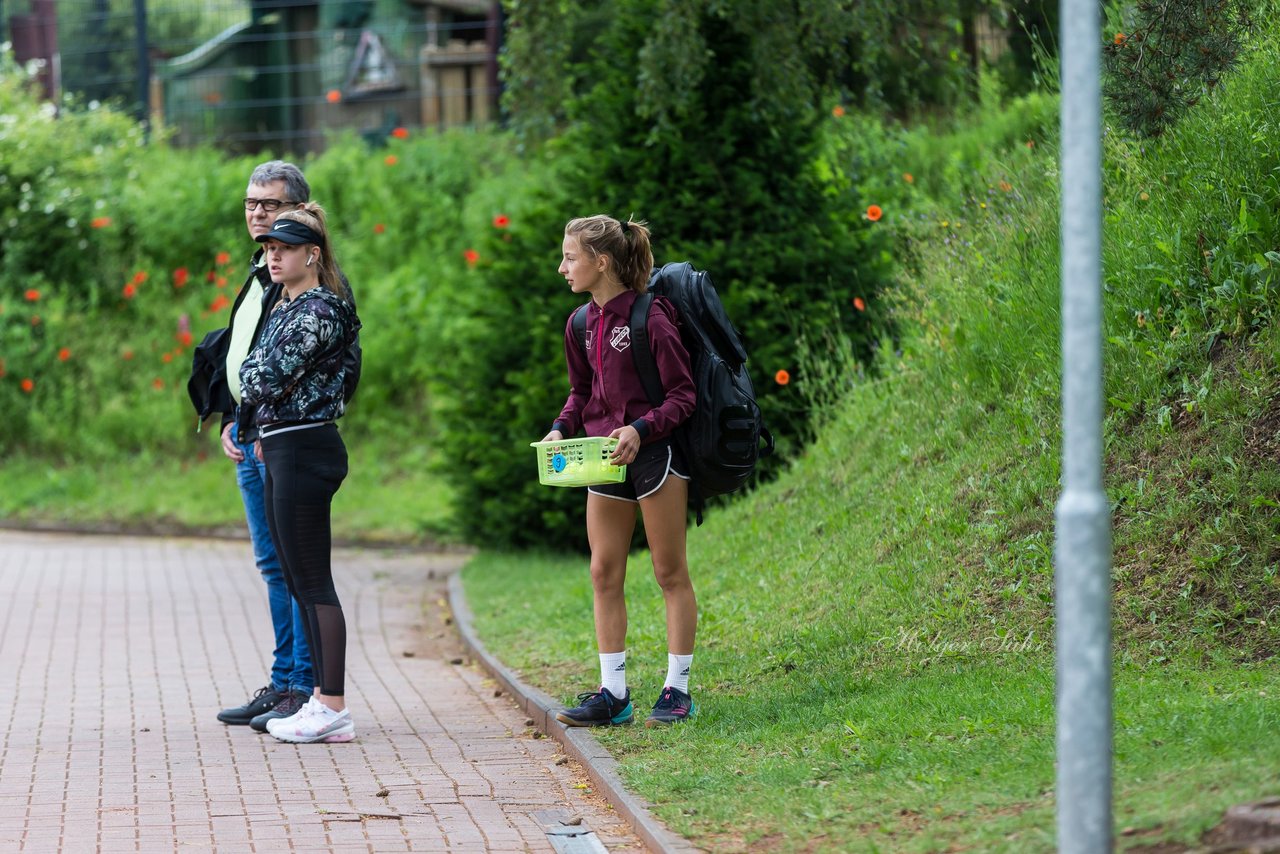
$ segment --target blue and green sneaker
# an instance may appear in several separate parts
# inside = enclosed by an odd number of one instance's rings
[[[630,699],[630,691],[621,699],[614,696],[607,688],[601,687],[600,691],[578,694],[579,705],[557,713],[556,719],[569,726],[599,726],[629,724],[633,718],[633,709]]]

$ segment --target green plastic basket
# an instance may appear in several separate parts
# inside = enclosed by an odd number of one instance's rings
[[[538,453],[538,473],[540,485],[571,487],[621,482],[626,478],[626,466],[613,465],[609,460],[617,440],[599,437],[530,443]]]

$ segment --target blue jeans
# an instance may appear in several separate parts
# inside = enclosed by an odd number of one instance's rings
[[[266,466],[254,456],[253,442],[243,445],[235,439],[233,426],[232,439],[246,457],[237,466],[237,479],[243,501],[256,564],[266,584],[275,638],[274,660],[271,673],[272,688],[278,691],[292,689],[311,695],[314,684],[310,652],[306,639],[302,614],[297,603],[290,594],[268,526],[264,494]]]

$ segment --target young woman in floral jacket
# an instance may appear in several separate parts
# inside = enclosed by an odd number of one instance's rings
[[[334,420],[343,414],[344,355],[361,326],[328,239],[323,209],[311,202],[280,214],[270,232],[255,238],[264,245],[271,280],[283,284],[282,299],[271,311],[258,344],[241,366],[242,406],[251,407],[259,436],[257,449],[266,466],[265,496],[268,524],[291,591],[302,609],[316,679],[313,697],[295,715],[267,721],[268,731],[279,740],[299,743],[352,741],[356,733],[344,697],[346,623],[332,578],[330,504],[347,473],[347,452]]]

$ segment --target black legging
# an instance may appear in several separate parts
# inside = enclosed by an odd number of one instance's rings
[[[261,443],[267,474],[264,489],[267,520],[290,593],[298,602],[304,616],[304,629],[311,652],[314,677],[321,694],[333,696],[344,695],[346,624],[333,581],[330,556],[331,546],[330,513],[331,500],[347,474],[347,452],[335,424],[269,433],[283,425],[269,425]]]

